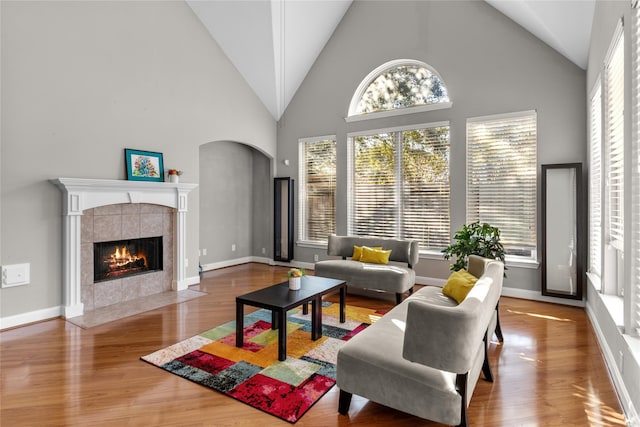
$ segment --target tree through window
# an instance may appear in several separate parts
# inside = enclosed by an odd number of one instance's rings
[[[352,108],[349,115],[359,115],[435,104],[448,103],[449,99],[446,87],[435,71],[425,64],[415,61],[408,61],[395,61],[386,64],[371,73],[369,77],[362,82],[367,86],[362,85],[356,93],[357,103],[352,102]]]

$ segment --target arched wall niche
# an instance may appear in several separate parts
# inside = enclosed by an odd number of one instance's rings
[[[202,144],[199,148],[199,176],[200,210],[199,238],[200,264],[204,271],[259,257],[270,258],[272,250],[272,198],[273,158],[257,147],[242,142],[226,140],[219,140]]]

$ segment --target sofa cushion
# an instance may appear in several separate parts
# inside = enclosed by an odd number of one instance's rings
[[[388,264],[390,255],[392,252],[392,250],[385,250],[366,247],[368,246],[363,246],[362,251],[362,255],[360,259],[361,262],[379,264]]]
[[[478,280],[479,279],[469,273],[465,269],[461,269],[452,273],[449,277],[448,281],[442,289],[443,294],[454,299],[458,303],[462,302]]]
[[[348,285],[362,288],[379,290],[397,293],[404,293],[414,286],[415,282],[415,271],[403,263],[391,261],[386,265],[359,262],[348,259],[346,260],[326,260],[320,261],[315,264],[315,275],[325,277],[338,279],[346,281]]]
[[[353,248],[352,260],[359,261],[361,261],[361,259],[363,251],[363,246],[354,245]],[[382,247],[375,247],[374,249],[382,250]]]

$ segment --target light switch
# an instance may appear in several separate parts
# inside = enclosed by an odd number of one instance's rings
[[[2,288],[24,285],[30,283],[30,263],[24,263],[22,264],[18,264],[12,265],[2,266]]]

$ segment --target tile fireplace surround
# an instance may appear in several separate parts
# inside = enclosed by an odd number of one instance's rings
[[[165,267],[166,274],[172,274],[172,279],[166,278],[158,291],[167,290],[169,282],[171,289],[177,291],[186,289],[188,285],[185,270],[185,252],[186,216],[188,209],[188,193],[197,187],[197,184],[179,183],[162,183],[138,181],[83,179],[73,178],[59,178],[51,181],[62,190],[63,204],[63,314],[66,319],[83,315],[85,308],[83,300],[88,302],[86,309],[90,310],[108,304],[117,303],[132,297],[131,291],[120,287],[117,292],[105,291],[93,286],[87,286],[88,270],[82,267],[84,261],[94,262],[87,255],[88,238],[89,228],[93,229],[92,235],[97,238],[95,220],[97,213],[105,216],[98,230],[99,235],[105,232],[114,232],[115,240],[124,233],[126,237],[132,234],[155,232],[154,228],[163,229],[161,234],[172,233],[163,238],[173,245],[171,265]],[[129,230],[124,226],[108,226],[109,222],[123,222],[123,217],[132,214],[139,218],[139,230]],[[155,293],[154,289],[147,287],[140,295]],[[148,220],[142,219],[145,214],[151,215]],[[175,216],[173,224],[168,221]]]

